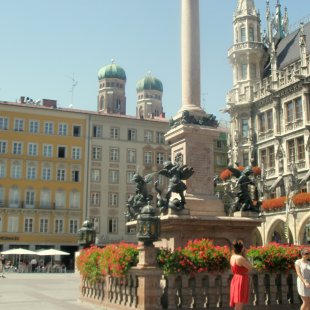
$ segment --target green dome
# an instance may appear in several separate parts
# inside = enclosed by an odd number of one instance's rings
[[[163,92],[163,87],[162,82],[158,79],[150,75],[147,76],[137,82],[136,87],[136,91],[139,92],[143,91],[144,90],[156,90],[162,92]]]
[[[106,78],[117,78],[126,81],[126,74],[123,68],[117,65],[113,62],[112,63],[108,65],[101,68],[98,73],[98,79],[100,80]]]

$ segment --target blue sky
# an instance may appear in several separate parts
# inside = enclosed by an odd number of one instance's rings
[[[164,85],[163,106],[168,118],[176,114],[181,104],[180,30],[180,0],[9,0],[0,0],[1,8],[0,31],[1,52],[0,63],[0,100],[15,101],[21,96],[27,96],[35,100],[44,98],[57,100],[60,107],[68,107],[71,103],[72,76],[78,82],[74,90],[73,108],[96,111],[98,86],[97,73],[101,67],[110,63],[112,59],[126,71],[127,79],[126,90],[128,114],[135,115],[136,99],[135,83],[150,71],[152,75],[160,79]],[[201,104],[207,112],[215,114],[219,120],[229,118],[218,110],[225,106],[225,97],[232,84],[232,70],[227,58],[227,50],[232,46],[232,24],[233,14],[238,0],[200,0],[201,60]],[[281,0],[282,9],[287,6],[290,24],[296,24],[310,13],[310,0]],[[254,0],[257,8],[261,13],[262,22],[265,23],[265,0]],[[270,0],[272,13],[277,0]]]

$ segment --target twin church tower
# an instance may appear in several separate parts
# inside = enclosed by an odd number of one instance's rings
[[[97,111],[102,114],[117,114],[126,115],[126,100],[125,87],[127,78],[124,69],[112,61],[111,64],[105,66],[100,69],[98,73],[99,87]],[[159,117],[164,117],[162,102],[163,88],[162,82],[157,78],[148,73],[145,77],[138,81],[136,85],[137,98],[136,117],[147,119]]]

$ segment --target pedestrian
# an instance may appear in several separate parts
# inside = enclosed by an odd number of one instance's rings
[[[249,277],[248,273],[253,268],[251,264],[246,257],[245,252],[245,248],[241,240],[234,240],[232,246],[233,244],[233,253],[230,260],[230,264],[233,275],[230,286],[230,307],[234,307],[235,310],[243,310],[243,305],[248,303],[249,299]]]
[[[310,263],[308,260],[310,257],[310,249],[304,247],[301,251],[301,258],[295,261],[295,267],[298,278],[297,276],[297,289],[300,296],[303,302],[300,309],[303,310],[309,310],[310,308]]]
[[[35,270],[37,266],[37,260],[34,258],[32,258],[30,262],[31,267],[31,271],[34,272],[35,272]]]

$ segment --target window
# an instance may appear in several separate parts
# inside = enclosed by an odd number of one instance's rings
[[[8,130],[8,118],[0,117],[0,130]]]
[[[43,189],[42,191],[41,189],[40,198],[40,207],[43,208],[50,208],[51,206],[51,193],[49,189]]]
[[[159,152],[160,153],[157,153],[156,159],[156,163],[162,165],[164,162],[164,154]]]
[[[63,220],[61,219],[56,219],[55,222],[55,233],[63,233]]]
[[[298,97],[295,102],[295,116],[296,120],[302,119],[303,117],[302,105],[302,101],[301,97]]]
[[[32,133],[38,133],[39,131],[39,122],[34,120],[30,120],[29,123],[29,132]]]
[[[135,171],[127,171],[127,184],[133,184],[134,182],[133,178],[135,174]]]
[[[0,141],[0,152],[1,154],[5,154],[7,151],[7,142],[5,141]]]
[[[109,193],[109,206],[114,207],[118,207],[118,202],[119,198],[118,197],[118,193]]]
[[[259,132],[264,133],[266,131],[266,127],[265,114],[263,113],[258,116],[259,122]]]
[[[247,152],[243,152],[242,156],[243,158],[243,163],[242,161],[243,166],[248,166],[249,164],[249,153]],[[226,162],[225,163],[226,165]]]
[[[245,42],[246,40],[246,31],[245,27],[241,27],[240,31],[241,37],[241,42]]]
[[[80,207],[80,192],[76,191],[78,190],[74,190],[70,192],[70,208],[77,209],[81,208]]]
[[[137,133],[136,129],[128,129],[128,141],[136,141],[137,137]]]
[[[54,123],[52,122],[45,122],[44,125],[44,134],[51,135],[54,133]]]
[[[256,77],[256,64],[251,63],[250,66],[250,75],[251,79],[255,79]]]
[[[136,163],[136,150],[134,149],[127,149],[127,162],[130,163]]]
[[[0,161],[0,178],[4,178],[6,175],[6,163],[4,161]]]
[[[73,128],[73,136],[76,137],[80,137],[81,135],[81,126],[78,125],[74,125]]]
[[[91,192],[90,197],[91,195],[90,200],[92,206],[96,206],[96,207],[100,206],[100,192]]]
[[[268,146],[268,160],[269,168],[274,168],[275,166],[275,155],[274,146],[270,146],[269,148]]]
[[[48,219],[46,218],[41,218],[40,221],[40,233],[47,233],[48,231]]]
[[[25,218],[24,223],[24,232],[27,232],[25,233],[30,232],[28,233],[33,232],[33,219],[31,218]]]
[[[5,199],[4,194],[4,189],[1,185],[0,188],[0,207],[3,207],[4,203],[4,197]]]
[[[80,147],[72,147],[72,159],[77,160],[81,159],[81,151]]]
[[[76,219],[70,219],[69,224],[69,233],[73,234],[77,234],[78,230],[78,220]]]
[[[93,137],[101,138],[102,136],[102,126],[94,125],[93,128]]]
[[[42,172],[42,180],[49,181],[47,180],[51,180],[51,167],[47,165],[45,165],[44,167],[43,165]]]
[[[119,161],[119,148],[110,148],[110,161]]]
[[[108,232],[111,233],[117,233],[118,231],[118,219],[116,218],[112,218],[108,219]]]
[[[267,126],[268,130],[273,130],[273,114],[272,110],[269,110],[266,112],[267,116]]]
[[[52,145],[44,144],[43,145],[43,156],[45,157],[49,157],[49,158],[53,157],[53,147]]]
[[[38,145],[34,143],[28,143],[28,155],[31,156],[37,156],[38,154]]]
[[[78,170],[72,170],[71,175],[71,181],[74,182],[79,182],[80,180],[79,181],[80,171]]]
[[[65,170],[64,168],[61,168],[57,169],[57,181],[65,181]]]
[[[66,192],[62,190],[57,190],[55,196],[55,208],[58,209],[64,209],[66,205]]]
[[[91,172],[91,181],[94,182],[100,182],[101,180],[101,171],[98,169],[92,169]]]
[[[266,149],[262,150],[261,151],[261,166],[266,167],[267,167],[267,154]]]
[[[148,152],[144,152],[144,163],[148,165],[151,165],[153,162],[153,155],[151,151],[146,151]]]
[[[18,231],[18,217],[14,216],[9,216],[8,221],[8,232],[13,233],[17,233]]]
[[[109,183],[116,184],[119,182],[119,171],[117,170],[109,170]]]
[[[65,158],[66,156],[66,147],[60,146],[58,148],[58,158]]]
[[[242,120],[241,118],[241,129],[242,137],[244,138],[248,138],[248,119],[243,118]]]
[[[247,64],[241,64],[241,79],[243,80],[247,79]]]
[[[304,137],[302,136],[303,137],[298,137],[297,140],[297,155],[298,161],[305,160],[305,152]]]
[[[160,144],[164,144],[165,143],[164,132],[156,132],[156,143]]]
[[[111,139],[115,139],[115,140],[119,139],[119,130],[120,132],[119,128],[112,127],[110,130],[110,137]]]
[[[24,129],[24,120],[22,119],[15,119],[14,122],[14,130],[17,131],[23,131]]]
[[[101,160],[102,155],[102,151],[101,147],[93,147],[92,150],[92,159],[95,160]]]
[[[293,122],[293,102],[289,102],[288,104],[287,102],[286,111],[287,123]]]
[[[58,126],[58,135],[65,136],[67,135],[67,131],[68,127],[67,124],[61,123],[59,123]]]
[[[26,193],[25,204],[25,208],[34,208],[35,204],[35,191],[33,190],[27,190]]]
[[[13,154],[16,155],[22,155],[22,143],[20,142],[13,142]]]
[[[21,177],[21,164],[18,162],[13,162],[11,168],[11,178],[16,179],[20,179]]]
[[[146,130],[145,133],[144,137],[144,141],[147,143],[152,143],[153,141],[153,131]]]
[[[295,148],[294,139],[290,140],[288,142],[288,158],[289,162],[295,162]]]
[[[253,42],[254,40],[254,28],[255,27],[251,26],[249,28],[249,41]]]
[[[20,197],[20,192],[18,188],[16,187],[12,187],[9,191],[9,207],[12,208],[17,208],[19,207]]]

